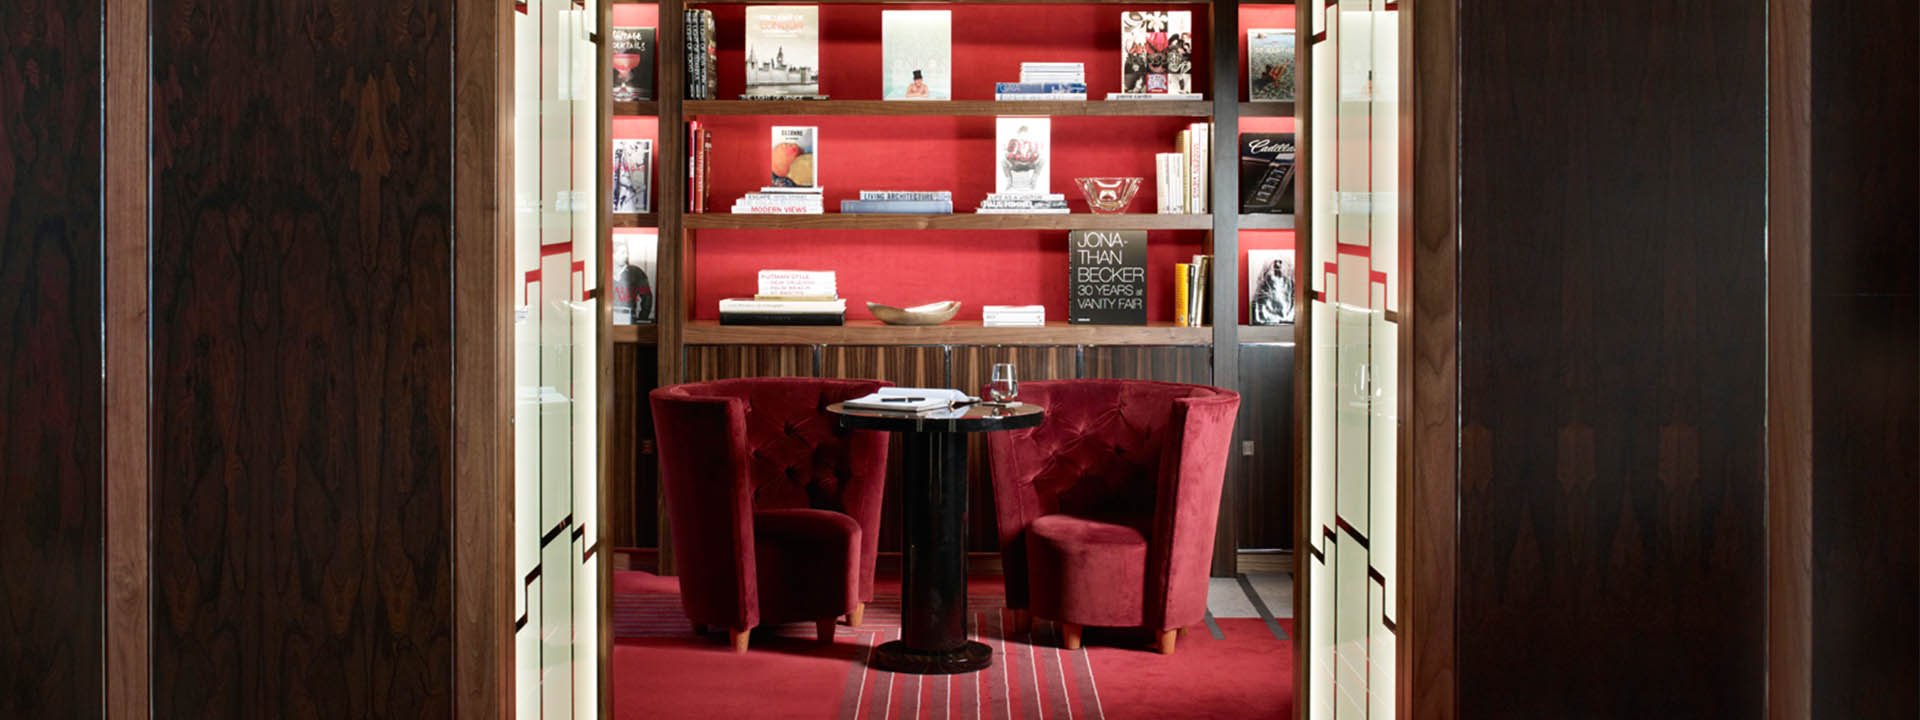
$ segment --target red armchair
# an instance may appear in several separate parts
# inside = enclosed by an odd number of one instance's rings
[[[1044,406],[1047,420],[1038,428],[987,435],[1009,609],[1026,609],[1034,616],[1061,622],[1064,646],[1078,649],[1083,626],[1144,627],[1156,634],[1160,653],[1172,653],[1180,629],[1203,621],[1216,522],[1239,398],[1236,393],[1206,386],[1127,380],[1023,382],[1019,400]]]
[[[754,378],[664,387],[651,393],[671,536],[680,574],[682,607],[695,626],[727,627],[735,651],[746,652],[750,630],[763,623],[815,621],[821,642],[830,642],[839,615],[858,626],[865,601],[871,600],[889,441],[884,432],[842,432],[823,410],[826,405],[873,392],[887,383],[805,378]]]

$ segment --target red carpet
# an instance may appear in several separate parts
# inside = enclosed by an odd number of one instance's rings
[[[942,720],[953,718],[1024,720],[1087,718],[1283,718],[1291,716],[1291,642],[1279,640],[1261,619],[1217,619],[1222,638],[1216,640],[1205,626],[1190,628],[1172,657],[1148,651],[1142,631],[1087,629],[1083,651],[1061,650],[1055,624],[1037,620],[1029,635],[1004,633],[1001,584],[977,579],[970,587],[976,638],[994,647],[994,666],[980,673],[957,676],[896,675],[866,667],[872,646],[899,636],[898,582],[883,583],[860,628],[841,627],[832,646],[816,643],[811,623],[758,629],[746,656],[732,654],[723,636],[695,637],[679,607],[675,579],[618,571],[613,602],[615,645],[612,670],[615,718],[800,718]],[[1290,636],[1292,621],[1278,621]]]

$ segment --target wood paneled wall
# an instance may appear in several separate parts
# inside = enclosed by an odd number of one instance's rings
[[[1251,455],[1242,454],[1240,472],[1229,476],[1229,482],[1238,483],[1236,507],[1231,508],[1238,526],[1237,540],[1240,548],[1293,550],[1294,458],[1294,346],[1276,344],[1242,345],[1239,369],[1242,403],[1233,452],[1242,453],[1242,443],[1253,442]]]
[[[1766,310],[1767,6],[1731,0],[1636,5],[1578,0],[1555,4],[1460,4],[1460,306],[1461,440],[1457,680],[1459,717],[1757,717],[1764,707],[1766,660]]]
[[[1812,312],[1813,475],[1812,480],[1812,714],[1814,718],[1920,718],[1920,532],[1913,521],[1920,506],[1920,208],[1920,85],[1914,78],[1920,67],[1920,7],[1909,0],[1863,0],[1845,3],[1815,3],[1812,18]]]
[[[0,4],[0,637],[0,717],[99,717],[103,710],[103,556],[102,211],[102,3],[71,0],[10,0]]]
[[[152,96],[153,708],[158,717],[445,717],[452,709],[452,422],[453,0],[397,0],[375,3],[200,2],[152,0]]]

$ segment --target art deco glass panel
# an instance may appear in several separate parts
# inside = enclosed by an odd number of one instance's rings
[[[1312,335],[1308,441],[1310,446],[1307,573],[1309,613],[1306,640],[1309,688],[1305,688],[1309,718],[1388,719],[1394,717],[1397,565],[1397,412],[1398,218],[1399,157],[1398,90],[1400,14],[1388,0],[1340,0],[1312,10],[1309,133],[1312,255],[1318,267],[1310,269]]]
[[[597,486],[597,378],[596,241],[597,54],[590,37],[598,16],[598,0],[530,0],[514,17],[514,316],[514,501],[516,716],[522,718],[598,717],[598,619]]]

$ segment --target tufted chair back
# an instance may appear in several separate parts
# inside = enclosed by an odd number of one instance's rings
[[[667,396],[732,398],[743,402],[749,475],[753,510],[814,509],[848,512],[848,502],[841,496],[852,471],[848,446],[852,436],[838,431],[835,419],[823,411],[827,405],[871,393],[889,384],[878,381],[801,378],[747,378],[674,386],[663,390]]]

